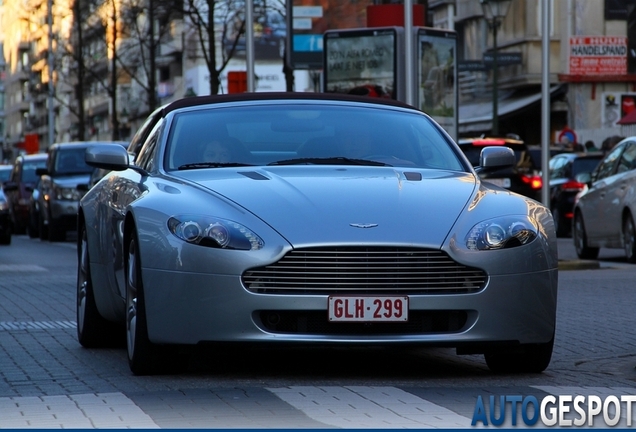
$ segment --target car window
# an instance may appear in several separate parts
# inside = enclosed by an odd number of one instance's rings
[[[149,137],[141,148],[135,162],[138,166],[150,172],[154,170],[156,166],[154,161],[157,145],[162,129],[163,121],[159,121],[154,127],[150,133]]]
[[[564,176],[568,160],[564,157],[557,157],[552,158],[549,163],[549,178],[552,179],[563,178]]]
[[[336,163],[335,158],[363,159],[393,166],[430,167],[453,170],[465,169],[451,142],[429,118],[420,114],[408,114],[370,108],[345,108],[329,105],[308,108],[299,104],[290,106],[269,105],[235,108],[205,108],[176,114],[170,125],[166,158],[166,169],[171,170],[207,161],[204,156],[206,146],[212,141],[219,141],[231,147],[232,163],[259,165],[292,161],[296,159],[314,159],[306,163],[322,163],[316,159],[330,159]]]
[[[601,159],[600,155],[598,158],[586,157],[578,158],[572,161],[571,172],[571,178],[575,178],[578,174],[585,173],[589,173],[593,172],[598,165]]]
[[[596,168],[592,175],[592,181],[597,181],[610,176],[614,174],[616,164],[619,158],[625,147],[625,144],[621,144],[612,149],[610,152]]]
[[[630,142],[625,145],[627,146],[620,158],[617,167],[617,173],[625,172],[633,169],[636,167],[635,162],[636,164],[636,144]]]
[[[156,124],[162,116],[162,108],[159,108],[153,112],[144,123],[137,131],[133,137],[128,147],[128,152],[136,156],[137,156],[140,151],[142,146],[153,129]]]
[[[36,168],[44,168],[46,165],[46,159],[37,160],[25,160],[20,164],[21,170],[21,176],[16,178],[21,178],[21,182],[28,183],[35,183],[39,178],[36,173]]]
[[[92,172],[92,168],[86,164],[85,159],[86,147],[68,147],[70,148],[59,147],[54,160],[52,174],[89,174]]]
[[[8,180],[9,180],[10,175],[12,170],[12,166],[8,166],[5,168],[0,169],[0,182],[4,182]]]

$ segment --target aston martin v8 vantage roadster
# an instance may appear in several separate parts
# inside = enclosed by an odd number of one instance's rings
[[[139,130],[128,147],[95,145],[86,150],[86,163],[110,171],[82,198],[78,212],[77,334],[84,347],[96,347],[125,333],[129,364],[133,374],[154,374],[178,347],[210,343],[266,344],[273,348],[287,344],[320,344],[342,346],[452,346],[461,354],[482,354],[491,371],[541,372],[549,365],[554,343],[558,281],[556,239],[552,215],[541,203],[480,180],[477,171],[501,169],[516,162],[510,148],[487,147],[482,150],[479,166],[474,168],[444,129],[423,112],[399,102],[345,95],[294,93],[247,93],[184,98],[156,110]]]

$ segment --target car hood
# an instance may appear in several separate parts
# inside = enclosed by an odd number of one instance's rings
[[[60,187],[74,187],[80,184],[86,184],[89,182],[90,176],[89,174],[77,174],[75,175],[59,175],[51,178],[56,185]]]
[[[228,198],[263,220],[295,246],[330,243],[372,243],[381,242],[440,247],[461,211],[467,204],[476,186],[474,175],[466,173],[426,170],[407,171],[390,168],[366,167],[295,167],[272,167],[238,171],[229,169],[190,171],[180,174]]]

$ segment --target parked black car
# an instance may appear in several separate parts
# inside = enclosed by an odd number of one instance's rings
[[[29,217],[29,202],[34,188],[38,180],[36,169],[45,167],[48,154],[42,153],[41,154],[21,155],[17,156],[14,162],[9,178],[3,185],[4,191],[10,206],[11,218],[13,226],[13,232],[17,234],[23,234],[27,232]],[[38,236],[31,233],[31,237]]]
[[[85,191],[77,186],[88,184],[93,168],[87,165],[85,161],[86,148],[96,144],[112,144],[114,141],[104,142],[88,141],[82,142],[56,143],[49,147],[46,168],[39,168],[35,171],[40,177],[37,193],[34,191],[37,201],[33,208],[37,211],[38,231],[40,239],[52,241],[61,241],[65,239],[67,231],[76,230],[78,204]]]
[[[476,138],[459,138],[458,144],[473,166],[479,165],[479,157],[483,148],[489,146],[505,146],[511,148],[514,152],[516,159],[516,165],[511,168],[484,173],[480,173],[480,177],[484,180],[496,185],[539,201],[541,200],[541,191],[543,182],[540,172],[540,167],[536,165],[524,141],[519,139],[507,137],[480,137]]]
[[[591,153],[581,152],[561,153],[555,156],[550,159],[549,168],[550,206],[555,221],[557,236],[562,237],[570,236],[573,217],[573,212],[576,196],[587,186],[583,183],[579,182],[576,178],[578,174],[586,172],[592,172],[603,158],[603,152],[589,152]]]

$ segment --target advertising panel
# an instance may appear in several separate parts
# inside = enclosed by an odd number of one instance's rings
[[[323,72],[325,92],[346,93],[399,99],[398,84],[400,75],[398,71],[398,32],[403,33],[402,29],[394,28],[381,28],[379,29],[360,29],[344,31],[327,31],[324,36],[324,67]]]
[[[417,77],[418,81],[418,91],[417,106],[436,120],[453,138],[457,140],[457,104],[458,98],[456,84],[456,49],[457,37],[455,31],[426,28],[418,28],[416,42],[417,47],[418,71]]]
[[[570,38],[569,67],[569,75],[623,75],[627,73],[627,37],[619,36],[578,36]]]
[[[374,3],[373,0],[361,0],[353,2],[349,2],[338,0],[287,0],[287,7],[288,26],[290,35],[288,45],[288,63],[292,69],[321,69],[323,64],[323,33],[332,29],[354,29],[366,26],[366,8]]]
[[[611,128],[619,125],[617,122],[636,109],[636,93],[610,92],[603,92],[603,102],[601,115],[602,117],[602,127],[607,128]]]

